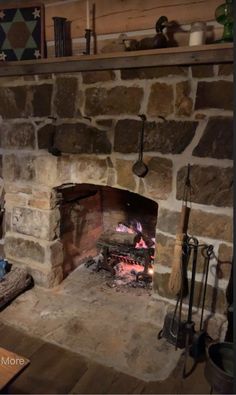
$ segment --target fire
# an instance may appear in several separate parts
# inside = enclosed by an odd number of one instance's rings
[[[133,233],[142,232],[142,226],[140,222],[138,221],[132,221],[128,224],[127,224],[120,222],[116,228],[117,233],[118,232],[129,233]]]
[[[147,244],[145,242],[142,237],[141,237],[139,241],[135,244],[135,248],[139,249],[140,248],[148,248]]]

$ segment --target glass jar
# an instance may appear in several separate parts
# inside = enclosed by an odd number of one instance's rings
[[[206,28],[206,24],[203,22],[196,22],[192,23],[190,32],[189,41],[189,46],[201,45],[205,43]]]

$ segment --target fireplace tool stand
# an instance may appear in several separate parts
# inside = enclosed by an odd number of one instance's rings
[[[190,293],[189,304],[188,316],[186,325],[186,329],[185,350],[184,357],[183,378],[187,377],[191,374],[194,369],[197,362],[203,357],[205,357],[206,347],[206,343],[212,340],[211,338],[203,327],[203,319],[205,304],[207,285],[209,266],[210,260],[212,256],[214,247],[211,245],[199,245],[196,238],[193,238],[188,241],[190,246],[193,250],[192,273]],[[194,294],[195,284],[195,279],[197,263],[197,255],[199,247],[203,247],[203,251],[205,259],[204,262],[204,286],[202,299],[201,314],[199,329],[198,331],[195,331],[195,324],[192,320],[192,311]],[[186,369],[187,361],[189,355],[194,359],[194,363],[191,369],[187,373]]]
[[[213,246],[211,245],[199,244],[197,239],[194,237],[188,237],[183,247],[186,247],[186,268],[189,263],[190,258],[192,258],[192,273],[190,287],[189,304],[187,320],[181,322],[181,313],[177,319],[177,310],[181,311],[183,295],[183,275],[182,278],[182,285],[181,290],[177,297],[177,300],[174,312],[167,313],[162,330],[158,334],[157,339],[166,338],[169,343],[173,344],[177,348],[184,349],[184,357],[183,378],[188,377],[194,369],[196,362],[200,360],[205,354],[205,348],[207,341],[211,340],[211,338],[203,328],[203,316],[204,312],[206,295],[209,266],[209,262],[213,253]],[[201,309],[201,315],[199,329],[197,332],[195,329],[195,324],[192,318],[192,314],[195,286],[195,279],[196,273],[198,252],[201,247],[204,257],[204,284]],[[193,366],[189,372],[186,371],[186,367],[188,356],[191,356],[195,362]]]

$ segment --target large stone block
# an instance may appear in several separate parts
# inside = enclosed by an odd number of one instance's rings
[[[33,96],[32,105],[32,115],[36,117],[46,117],[51,115],[51,105],[53,86],[52,84],[44,84],[40,85],[36,85],[31,87]]]
[[[233,77],[234,71],[234,64],[232,63],[228,63],[230,64],[220,64],[219,66],[219,70],[218,74],[221,75],[232,75]]]
[[[110,89],[100,88],[88,88],[86,92],[85,113],[90,116],[103,115],[135,114],[139,114],[141,103],[143,96],[143,89],[136,87],[130,87],[118,86]]]
[[[58,237],[60,232],[59,228],[60,222],[60,215],[58,209],[44,211],[35,209],[15,207],[13,210],[13,216],[12,220],[13,230],[19,233],[35,237],[41,239],[50,241]]]
[[[25,86],[20,86],[18,87],[1,87],[0,90],[0,115],[4,118],[10,118],[8,119],[14,118],[18,118],[23,117],[27,115],[26,105],[27,97],[27,87]]]
[[[181,154],[190,143],[194,137],[198,122],[190,121],[170,121],[158,122],[154,122],[149,124],[146,129],[144,140],[144,151],[150,151],[159,152],[163,154]]]
[[[92,154],[90,153],[99,154],[109,154],[111,151],[111,143],[107,137],[107,133],[96,128],[87,125],[83,123],[78,123],[74,124],[64,124],[57,126],[56,132],[54,140],[54,145],[61,151],[65,153],[77,153]]]
[[[212,81],[211,82],[201,81],[198,84],[196,98],[195,106],[195,110],[212,108],[228,110],[233,110],[233,82],[227,81]]]
[[[123,119],[118,121],[115,128],[114,147],[114,151],[118,152],[127,153],[136,152],[138,151],[138,147],[139,137],[141,126],[141,122],[137,120],[127,119]]]
[[[63,271],[61,266],[58,266],[52,269],[47,269],[43,267],[41,268],[45,270],[39,270],[39,268],[31,265],[27,267],[27,269],[29,273],[33,278],[35,284],[42,287],[47,288],[52,288],[58,285],[62,282],[63,278]]]
[[[189,219],[189,233],[198,237],[207,237],[213,239],[226,241],[231,242],[233,235],[233,222],[232,217],[226,215],[210,213],[199,210],[191,209]]]
[[[55,96],[54,105],[55,113],[56,113],[58,117],[65,118],[69,118],[74,116],[76,107],[76,98],[78,90],[78,82],[77,78],[73,77],[59,77],[56,81],[56,92]]]
[[[33,123],[18,122],[13,124],[11,123],[4,123],[0,125],[0,134],[2,134],[2,147],[8,149],[35,149],[35,132]]]
[[[35,240],[27,240],[27,239],[14,236],[7,235],[5,239],[4,249],[6,257],[10,259],[23,261],[27,263],[28,261],[32,262],[33,261],[40,263],[44,263],[45,257],[45,247]]]
[[[219,277],[225,279],[225,280],[229,280],[231,271],[231,269],[233,262],[233,247],[227,245],[223,243],[221,244],[220,244],[218,252],[218,267],[219,271],[218,273]]]
[[[164,122],[148,122],[145,124],[144,139],[144,151],[148,152],[149,151],[159,152],[163,154],[178,154],[183,152],[185,148],[189,145],[195,134],[195,132],[198,122],[166,121]],[[141,129],[141,122],[137,120],[125,119],[118,121],[115,130],[114,149],[115,151],[125,153],[138,152],[139,141],[139,137]]]
[[[188,67],[178,66],[168,66],[160,67],[162,66],[158,67],[139,68],[133,69],[122,69],[121,72],[121,78],[125,80],[134,79],[149,79],[165,77],[178,76],[187,76],[188,74]]]
[[[107,179],[108,175],[108,167],[106,159],[91,158],[93,157],[88,158],[76,157],[74,161],[73,166],[74,171],[72,175],[72,182],[84,183],[82,182],[89,183],[98,183],[98,185],[102,184],[106,184]]]
[[[156,262],[161,265],[171,267],[173,263],[173,257],[175,242],[175,238],[173,237],[169,237],[160,233],[156,233],[156,245],[157,250],[155,255],[156,257]]]
[[[173,106],[174,97],[173,86],[165,83],[159,83],[159,82],[152,85],[148,103],[148,115],[157,117],[158,116],[167,116],[173,113],[174,105]]]
[[[50,245],[49,250],[50,259],[50,263],[53,268],[57,266],[62,266],[63,264],[64,258],[64,254],[63,247],[64,249],[62,242],[61,242],[57,240]]]
[[[192,189],[191,196],[192,201],[198,203],[208,205],[213,205],[221,207],[231,207],[233,204],[233,168],[220,168],[213,166],[202,166],[195,165],[191,166],[190,177],[191,185]],[[187,172],[187,167],[183,167],[178,171],[177,178],[177,199],[181,200],[183,198],[184,182]]]
[[[37,187],[33,187],[32,194],[28,202],[28,206],[35,208],[37,208],[43,210],[47,210],[54,209],[58,204],[58,199],[57,194],[55,190],[51,190],[51,188],[45,189],[41,186]]]
[[[100,71],[96,71],[82,72],[82,75],[83,83],[87,84],[91,84],[99,82],[111,81],[115,79],[115,75],[114,71],[110,70],[102,70]]]
[[[220,159],[233,159],[233,117],[211,117],[198,144],[195,148],[193,152],[193,156],[206,157],[210,157]]]
[[[156,157],[146,157],[145,159],[149,170],[147,174],[144,179],[145,186],[146,192],[149,196],[155,200],[161,199],[166,200],[172,191],[172,161],[168,159],[164,158]]]
[[[29,197],[29,195],[25,194],[6,193],[4,198],[5,200],[5,206],[8,208],[18,207],[22,207],[27,206]]]
[[[195,65],[191,66],[192,70],[192,74],[193,78],[204,78],[213,77],[214,75],[214,65],[210,64],[205,64],[207,65]]]
[[[2,177],[2,155],[0,155],[0,177]]]
[[[170,273],[164,273],[154,272],[153,279],[153,289],[154,293],[158,293],[161,296],[167,298],[173,299],[174,297],[170,291],[169,290],[168,285]]]
[[[191,91],[191,86],[189,81],[183,81],[176,84],[176,93],[175,110],[177,115],[180,116],[189,116],[192,114],[193,102],[192,98],[190,97]]]
[[[36,157],[35,162],[36,175],[36,179],[37,183],[47,186],[57,186],[58,172],[58,157],[53,156],[48,154],[43,156]]]
[[[177,226],[180,220],[180,212],[174,211],[160,207],[159,206],[158,213],[158,217],[157,226],[161,231],[169,233],[173,235],[175,235],[177,231]]]
[[[123,188],[124,188],[131,191],[135,191],[136,187],[135,175],[134,175],[132,171],[132,167],[134,163],[133,161],[127,160],[118,159],[116,160],[117,180],[117,184]]]
[[[52,124],[46,124],[37,131],[38,137],[38,148],[41,149],[47,149],[52,146],[54,141],[53,141],[56,129],[56,126]]]
[[[29,199],[28,204],[29,207],[38,209],[43,210],[48,210],[52,208],[51,205],[50,201],[45,199],[46,200],[40,199],[36,199],[32,198],[34,199]]]
[[[16,195],[21,194],[31,195],[32,191],[32,185],[27,184],[29,183],[18,184],[6,181],[4,185],[5,188],[4,188],[6,192],[11,193]]]
[[[16,181],[33,181],[35,178],[35,171],[34,162],[35,158],[33,156],[29,155],[25,155],[17,156],[13,154],[9,155],[5,155],[3,159],[3,177],[5,181],[5,182]]]
[[[70,183],[71,181],[71,177],[73,166],[73,159],[72,155],[67,155],[63,154],[58,160],[57,173],[57,184],[60,185],[64,183]]]

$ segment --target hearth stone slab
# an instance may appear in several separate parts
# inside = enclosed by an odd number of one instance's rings
[[[47,290],[37,287],[23,294],[1,313],[1,320],[35,336],[74,351],[104,365],[113,367],[123,372],[147,381],[152,380],[163,380],[168,377],[176,366],[182,350],[175,351],[174,347],[162,339],[157,341],[157,335],[163,323],[168,306],[166,302],[153,300],[149,292],[142,289],[131,289],[131,292],[126,290],[110,288],[106,285],[106,279],[110,278],[108,273],[103,274],[91,272],[83,266],[73,272],[61,285],[51,290]]]

